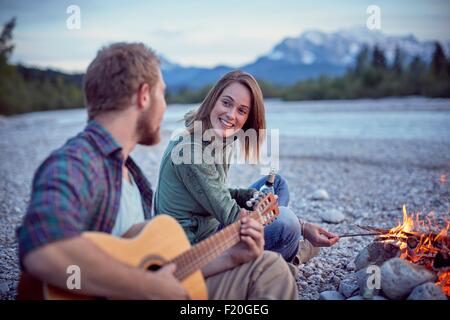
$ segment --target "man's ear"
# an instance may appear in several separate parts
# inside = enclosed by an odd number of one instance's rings
[[[139,87],[137,94],[137,105],[139,109],[146,109],[150,104],[151,96],[151,92],[150,87],[146,82]]]

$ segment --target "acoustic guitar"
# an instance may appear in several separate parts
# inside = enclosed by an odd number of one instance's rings
[[[202,300],[207,298],[207,288],[200,269],[240,241],[240,220],[233,223],[206,239],[192,246],[182,228],[175,219],[167,215],[159,215],[148,222],[141,232],[134,238],[129,239],[114,237],[109,234],[100,232],[82,232],[82,237],[88,239],[112,257],[132,266],[153,272],[157,270],[162,266],[169,263],[176,263],[175,276],[187,291],[191,299]],[[77,294],[75,289],[71,290],[64,290],[41,282],[24,271],[20,278],[18,290],[18,299],[46,299],[50,300],[83,299],[93,299],[102,297],[93,297]],[[271,194],[265,195],[248,215],[264,225],[271,223],[279,214],[277,199]]]

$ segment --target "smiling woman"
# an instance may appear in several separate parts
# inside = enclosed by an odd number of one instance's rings
[[[252,128],[256,134],[257,140],[255,144],[251,145],[249,141],[241,141],[242,146],[246,160],[251,159],[259,160],[260,150],[264,137],[260,135],[261,131],[266,129],[265,112],[263,97],[262,92],[257,82],[252,75],[241,71],[232,71],[223,76],[213,88],[209,92],[200,106],[198,110],[188,113],[185,118],[188,131],[192,134],[194,130],[194,123],[197,121],[201,122],[203,130],[213,129],[217,135],[226,138],[232,135],[241,129],[245,131]]]
[[[226,147],[233,143],[237,132],[251,130],[256,133],[257,139],[238,139],[246,159],[259,159],[261,145],[263,138],[262,129],[266,128],[263,96],[256,80],[249,74],[239,71],[233,71],[222,77],[207,95],[198,109],[189,113],[185,117],[187,130],[181,139],[175,139],[170,142],[162,158],[157,189],[155,196],[155,214],[170,214],[182,225],[191,243],[196,243],[208,237],[222,228],[233,223],[247,212],[242,209],[252,209],[245,204],[259,188],[260,181],[248,188],[242,189],[233,189],[226,186],[230,155]],[[288,202],[288,192],[287,185],[283,178],[277,175],[275,193],[279,196],[280,214],[277,220],[265,229],[265,249],[281,253],[285,260],[292,261],[298,250],[301,230],[299,221],[295,214],[286,207]],[[215,151],[224,156],[214,157],[214,162],[207,161],[203,156],[199,162],[188,157],[188,161],[179,162],[176,158],[181,145],[184,158],[185,153],[196,154],[203,154],[210,148],[210,140],[204,136],[213,131],[214,140],[211,144],[221,145]]]

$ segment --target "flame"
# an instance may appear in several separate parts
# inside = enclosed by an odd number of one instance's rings
[[[446,184],[447,182],[447,178],[449,174],[450,173],[445,173],[447,174],[442,174],[440,177],[439,182],[440,180],[440,184]]]
[[[381,239],[387,241],[394,240],[396,245],[400,248],[401,253],[400,258],[404,259],[413,263],[422,265],[433,271],[433,265],[434,257],[440,252],[446,254],[450,254],[450,240],[448,237],[448,232],[450,228],[450,221],[446,220],[446,227],[442,228],[439,233],[433,233],[438,225],[435,220],[433,211],[426,217],[426,221],[420,218],[420,213],[417,213],[414,218],[413,215],[408,215],[406,209],[406,205],[403,205],[403,222],[396,227],[390,229],[388,233],[380,236]],[[446,295],[450,297],[450,267],[435,270],[438,274],[437,285],[441,286]]]

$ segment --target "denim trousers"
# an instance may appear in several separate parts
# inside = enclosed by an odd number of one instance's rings
[[[274,183],[274,190],[278,198],[280,213],[276,220],[265,227],[264,231],[265,245],[264,249],[280,253],[286,261],[291,262],[296,255],[299,247],[299,241],[301,238],[301,228],[299,220],[295,213],[290,209],[288,208],[289,200],[289,191],[287,182],[282,176],[276,175]],[[266,176],[261,178],[248,187],[259,190],[262,185],[266,182],[267,178]]]

